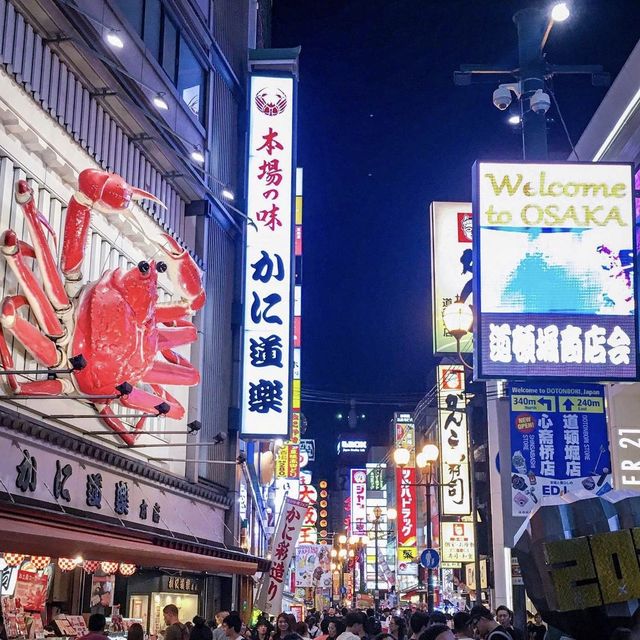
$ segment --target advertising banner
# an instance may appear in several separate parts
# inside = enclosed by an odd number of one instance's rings
[[[441,491],[441,515],[450,516],[469,515],[471,511],[471,490],[469,452],[469,439],[468,424],[466,412],[465,373],[463,365],[439,365],[437,369],[438,373],[438,420],[441,455],[440,456],[440,476],[442,484]]]
[[[18,573],[15,592],[15,598],[20,601],[20,604],[25,611],[34,612],[42,611],[46,606],[49,577],[46,573],[42,574],[20,570]]]
[[[294,215],[293,210],[293,164],[294,82],[292,77],[253,75],[250,80],[249,146],[247,200],[247,211],[254,224],[248,225],[245,264],[245,287],[246,295],[243,344],[242,431],[243,437],[285,437],[289,436],[290,420],[292,357],[292,304]]]
[[[408,466],[415,467],[415,427],[412,413],[394,413],[395,435],[395,444],[396,448],[402,447],[410,451],[410,461]]]
[[[399,574],[401,563],[413,562],[418,558],[417,545],[417,513],[416,470],[413,466],[396,469],[396,477],[397,481],[396,490],[398,508],[397,509],[397,537]]]
[[[330,560],[330,551],[326,545],[314,544],[298,544],[296,551],[296,588],[331,587]]]
[[[351,528],[350,530],[352,535],[362,536],[366,535],[367,531],[366,486],[367,482],[366,469],[351,469],[350,474],[351,518]]]
[[[284,584],[291,561],[295,554],[295,547],[308,505],[302,501],[286,498],[283,507],[271,544],[271,567],[268,573],[264,573],[258,590],[255,605],[256,609],[275,615],[282,611],[282,597]]]
[[[473,562],[475,551],[475,539],[473,527],[473,523],[467,522],[441,522],[441,558],[443,562],[462,563]]]
[[[630,164],[558,163],[544,164],[478,162],[474,167],[474,289],[476,357],[476,378],[534,379],[557,377],[599,381],[637,380],[637,325],[635,257],[635,221],[632,168]]]
[[[456,341],[446,329],[443,320],[443,312],[446,307],[457,300],[470,305],[473,303],[472,290],[472,265],[473,261],[472,238],[472,203],[456,202],[432,202],[430,207],[431,229],[432,281],[432,308],[433,350],[435,354],[457,354]],[[460,351],[468,353],[473,352],[473,334],[469,333],[461,339]]]
[[[536,506],[549,498],[584,489],[598,496],[611,490],[611,463],[605,414],[604,389],[601,385],[568,383],[561,385],[542,384],[526,385],[513,384],[509,386],[511,443],[512,512],[514,516],[528,516]]]
[[[298,479],[300,468],[299,465],[299,450],[298,445],[286,443],[280,448],[276,462],[276,478]]]

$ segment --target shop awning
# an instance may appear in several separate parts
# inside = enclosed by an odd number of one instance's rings
[[[258,571],[258,563],[249,559],[245,561],[219,557],[219,549],[202,544],[191,543],[187,545],[138,536],[133,532],[132,538],[108,530],[99,531],[79,526],[53,522],[23,515],[3,512],[0,516],[0,552],[11,552],[25,554],[49,556],[55,558],[81,556],[85,559],[129,563],[142,566],[161,567],[199,572],[253,575]],[[195,550],[184,550],[185,546]]]

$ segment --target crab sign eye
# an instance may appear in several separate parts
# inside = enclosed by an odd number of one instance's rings
[[[138,266],[139,271],[143,274],[147,274],[150,270],[150,266],[148,262],[144,261],[140,261],[137,266]]]
[[[167,265],[165,262],[159,261],[156,266],[156,270],[160,273],[163,273],[167,271]]]

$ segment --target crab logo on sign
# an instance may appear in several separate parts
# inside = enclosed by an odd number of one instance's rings
[[[263,88],[256,93],[255,99],[255,103],[260,112],[268,116],[275,116],[284,112],[287,105],[287,100],[286,95],[282,90],[278,89],[272,90],[267,88]]]

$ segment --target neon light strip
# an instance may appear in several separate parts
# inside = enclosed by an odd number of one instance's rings
[[[627,106],[615,125],[599,149],[593,157],[593,161],[596,162],[600,160],[620,131],[628,119],[629,117],[640,101],[640,88],[638,90]]]

